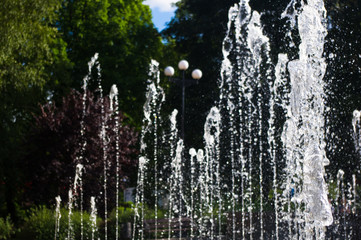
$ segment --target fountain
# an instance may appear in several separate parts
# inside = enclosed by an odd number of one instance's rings
[[[133,240],[156,239],[234,239],[321,239],[334,238],[353,239],[357,230],[353,223],[357,216],[357,179],[354,173],[351,180],[344,177],[344,171],[340,168],[335,179],[326,179],[326,166],[331,164],[326,155],[325,124],[325,85],[324,78],[327,65],[323,55],[326,34],[326,12],[323,0],[291,1],[280,17],[287,19],[290,29],[285,35],[290,36],[296,27],[300,38],[297,57],[290,59],[287,52],[280,52],[276,63],[272,62],[270,55],[271,49],[269,38],[263,32],[260,13],[251,9],[248,0],[242,0],[229,9],[228,31],[223,42],[223,59],[219,81],[220,95],[216,106],[211,108],[204,124],[204,149],[187,149],[183,141],[178,135],[176,118],[178,111],[174,110],[169,118],[162,118],[161,109],[165,101],[165,94],[160,85],[159,63],[153,60],[150,65],[143,124],[140,140],[140,151],[134,211],[133,227],[130,235]],[[69,223],[68,240],[73,239],[71,216],[74,203],[78,200],[81,211],[83,204],[82,186],[83,162],[80,152],[74,183],[69,192]],[[106,119],[102,120],[100,136],[103,143],[105,220],[108,216],[107,185],[108,167],[106,143]],[[355,109],[352,122],[356,150],[361,154],[361,113]],[[95,198],[91,197],[92,240],[97,231],[96,218],[97,210]],[[114,85],[109,94],[111,111],[118,111],[117,90]],[[116,174],[116,239],[120,238],[118,222],[119,178]],[[55,239],[59,230],[60,208],[61,198],[57,197]],[[88,76],[84,78],[83,117],[85,113],[85,104]],[[119,148],[116,144],[116,171],[119,172]],[[97,59],[97,54],[89,63],[89,74]],[[104,222],[104,237],[108,240],[108,223]],[[100,98],[104,98],[99,74],[98,78]],[[154,213],[150,220],[145,211],[150,208]],[[115,131],[119,129],[119,120],[116,116]],[[74,198],[74,192],[79,190],[80,199]],[[82,137],[86,128],[82,121],[81,131]],[[80,233],[83,240],[83,219]],[[105,110],[102,103],[102,117]]]
[[[101,81],[101,71],[97,52],[88,63],[88,73],[83,79],[83,86],[82,109],[79,133],[80,133],[79,150],[76,154],[76,166],[74,178],[69,186],[67,206],[67,216],[62,216],[60,208],[62,200],[60,196],[56,197],[56,209],[55,213],[56,217],[54,239],[63,239],[62,233],[66,227],[66,239],[99,239],[100,233],[104,230],[104,238],[108,238],[108,231],[114,233],[116,239],[119,239],[120,228],[119,223],[119,202],[120,188],[121,181],[125,181],[125,178],[120,180],[121,164],[129,160],[120,155],[125,142],[127,149],[124,151],[135,152],[131,148],[129,140],[133,138],[133,145],[135,140],[134,136],[125,136],[127,133],[134,134],[129,128],[120,125],[123,120],[120,114],[118,104],[118,91],[115,85],[111,87],[109,96],[104,96]],[[94,164],[94,156],[88,156],[89,146],[93,148],[92,141],[100,145],[99,150],[94,154],[101,159],[103,171],[99,179],[103,186],[101,190],[94,196],[90,196],[85,200],[83,190],[85,185],[83,180],[84,178],[88,188],[90,183],[87,173]],[[96,84],[96,91],[98,94],[98,107],[99,113],[98,117],[102,121],[95,121],[94,135],[90,139],[88,143],[86,135],[89,129],[87,115],[89,111],[88,87],[94,67],[97,71]],[[115,207],[114,230],[108,228],[108,220],[104,221],[101,232],[98,225],[98,214],[109,220],[109,211],[110,206]],[[80,211],[80,224],[74,226],[74,210]],[[62,217],[67,219],[67,226],[60,226],[60,220]],[[108,179],[112,180],[112,177],[115,181],[115,186],[109,186]],[[84,213],[84,206],[89,206],[90,215]],[[124,136],[130,139],[123,141],[119,139]],[[115,203],[111,202],[114,194]],[[96,178],[93,184],[97,184],[98,180]],[[103,206],[98,205],[103,202]],[[85,196],[88,196],[88,191]]]
[[[341,169],[337,177],[337,194],[335,202],[329,197],[325,166],[330,164],[325,151],[325,84],[323,80],[327,65],[323,55],[326,34],[326,11],[322,0],[291,1],[280,17],[288,19],[291,29],[286,34],[290,37],[292,28],[297,28],[300,39],[297,58],[289,59],[287,53],[279,53],[277,63],[273,64],[270,55],[271,50],[268,37],[263,33],[260,13],[252,10],[248,0],[241,0],[239,4],[235,4],[229,11],[228,31],[223,43],[223,61],[219,80],[220,94],[218,104],[211,109],[205,123],[204,134],[204,149],[198,150],[191,148],[187,156],[182,138],[175,141],[176,135],[174,112],[171,118],[172,134],[170,144],[169,162],[163,163],[169,166],[170,173],[162,171],[152,177],[154,183],[146,186],[144,180],[138,185],[136,209],[146,204],[144,192],[145,188],[153,189],[152,196],[156,212],[158,207],[157,200],[166,191],[169,201],[166,217],[169,223],[167,229],[160,229],[161,220],[154,218],[155,231],[151,231],[143,224],[148,222],[141,211],[136,211],[133,239],[181,239],[187,237],[186,239],[325,239],[330,236],[336,236],[340,223],[340,215],[333,215],[340,204],[352,206],[350,213],[356,214],[356,176],[353,174],[352,183],[345,185]],[[360,150],[360,113],[355,111],[354,127],[356,147]],[[347,239],[352,239],[352,226],[347,226],[347,211],[342,211],[343,236]],[[150,173],[146,166],[152,164],[148,157],[139,168],[139,176]],[[155,113],[155,109],[147,107],[145,117]],[[147,128],[146,131],[156,134],[157,128]],[[155,179],[168,179],[163,186]],[[154,159],[158,158],[156,152],[161,150],[155,150]],[[152,147],[159,147],[155,141]],[[155,98],[148,98],[148,102]]]

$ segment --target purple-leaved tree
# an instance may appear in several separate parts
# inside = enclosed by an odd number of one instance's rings
[[[103,142],[100,136],[100,132],[103,119],[106,119],[106,154],[109,165],[107,177],[108,187],[109,208],[114,207],[115,192],[116,180],[116,132],[115,111],[110,110],[109,106],[110,102],[108,97],[104,97],[104,105],[105,113],[103,118],[101,112],[101,100],[88,90],[87,95],[84,122],[85,131],[83,137],[80,132],[83,107],[82,94],[74,90],[62,101],[58,107],[55,103],[49,103],[41,107],[41,114],[34,117],[33,128],[27,142],[29,150],[24,160],[26,185],[24,195],[28,204],[51,204],[57,195],[61,196],[65,203],[67,199],[67,195],[74,179],[76,166],[79,162],[84,165],[83,182],[84,202],[86,208],[89,203],[90,196],[96,196],[100,207],[104,197],[100,196],[103,191],[104,170],[103,155]],[[119,170],[120,188],[125,187],[130,176],[136,174],[137,134],[133,128],[126,124],[126,118],[119,112],[120,123],[119,128]],[[80,145],[85,142],[87,143],[82,155],[84,159],[78,160],[82,150]]]

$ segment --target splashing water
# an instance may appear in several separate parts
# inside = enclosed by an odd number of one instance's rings
[[[172,224],[172,219],[178,219],[179,227],[179,239],[182,235],[182,222],[184,202],[183,189],[182,161],[183,152],[184,148],[182,139],[180,139],[177,144],[175,155],[171,163],[171,175],[169,179],[169,186],[170,184],[169,191],[170,189],[169,196],[169,215],[168,213],[169,219],[169,224],[168,228],[170,229],[170,224]],[[168,239],[172,236],[172,231],[168,231]]]
[[[109,96],[110,102],[110,110],[113,111],[114,109],[115,117],[115,126],[114,131],[116,136],[115,140],[116,156],[116,201],[115,207],[117,208],[115,209],[116,215],[116,234],[115,239],[118,240],[119,238],[119,221],[118,223],[119,217],[119,180],[120,182],[119,175],[120,167],[119,160],[120,156],[119,151],[119,142],[120,138],[119,133],[120,122],[119,117],[119,113],[118,90],[116,86],[117,85],[112,85]],[[115,103],[115,107],[113,107],[113,102]]]
[[[92,70],[95,65],[100,63],[98,61],[99,54],[95,53],[94,55],[88,63],[88,73],[83,79],[83,83],[82,87],[83,91],[82,106],[82,112],[80,124],[80,139],[81,137],[80,146],[80,152],[77,154],[76,161],[79,164],[83,164],[87,163],[87,159],[84,160],[85,153],[85,149],[87,145],[87,141],[85,137],[85,133],[86,129],[84,122],[84,120],[86,116],[86,107],[87,89],[88,83],[90,79]],[[81,224],[81,240],[83,240],[84,232],[84,226],[83,205],[83,183],[81,177],[80,179],[79,185],[80,191],[80,202]],[[72,194],[69,193],[69,201],[70,201]],[[69,222],[70,224],[70,217],[71,219],[70,211],[69,213]],[[69,229],[70,229],[70,225],[69,224]],[[69,234],[68,239],[70,236]]]
[[[325,9],[322,1],[315,0],[303,4],[301,12],[298,17],[298,27],[301,39],[301,43],[299,47],[299,60],[294,60],[288,63],[288,70],[290,74],[291,93],[290,94],[290,106],[287,114],[289,119],[286,122],[284,130],[283,141],[286,149],[287,167],[290,178],[284,192],[294,192],[291,202],[296,206],[296,217],[293,223],[295,227],[301,227],[296,234],[305,239],[310,239],[315,233],[319,240],[325,238],[324,227],[332,224],[333,219],[332,217],[331,206],[328,201],[327,192],[327,187],[324,179],[325,171],[324,166],[328,165],[330,161],[326,158],[324,135],[323,131],[324,127],[324,83],[322,80],[326,70],[326,63],[322,56],[323,52],[324,39],[327,33],[324,25]]]
[[[251,9],[248,1],[241,1],[229,10],[228,32],[223,44],[223,52],[224,58],[221,71],[221,78],[220,111],[222,115],[222,133],[229,136],[228,143],[229,154],[225,153],[231,164],[231,193],[228,197],[232,203],[232,239],[248,237],[252,240],[254,228],[253,224],[254,194],[254,181],[252,177],[257,172],[260,177],[259,183],[262,187],[262,165],[264,153],[263,145],[266,140],[263,135],[265,124],[262,114],[262,108],[269,104],[269,90],[271,82],[270,74],[271,74],[269,55],[269,40],[262,32],[259,13]],[[240,215],[241,220],[240,233],[236,228],[236,215]],[[259,203],[259,208],[263,208],[263,199]],[[263,226],[263,215],[260,220],[262,230]],[[255,164],[260,165],[258,169],[253,168]],[[236,210],[238,201],[240,210]],[[262,199],[263,190],[260,186]]]
[[[80,151],[76,155],[76,162],[77,162],[74,180],[70,190],[68,192],[68,233],[66,239],[70,240],[74,239],[74,229],[72,219],[74,207],[78,207],[80,211],[80,240],[84,239],[84,216],[83,201],[84,203],[83,194],[83,180],[82,176],[88,162],[88,160],[84,158],[87,144],[85,136],[86,127],[84,122],[86,115],[86,108],[87,88],[88,84],[91,79],[91,74],[94,67],[96,65],[99,96],[101,103],[101,108],[102,120],[100,124],[100,130],[99,135],[102,142],[103,150],[104,176],[104,205],[105,209],[104,214],[106,219],[108,217],[107,196],[108,159],[107,158],[107,138],[106,134],[107,126],[106,127],[107,116],[105,110],[103,91],[101,84],[101,71],[98,59],[99,55],[97,52],[91,59],[88,64],[88,74],[83,79],[83,85],[82,112],[80,126]],[[110,96],[109,96],[112,103],[110,107],[113,111],[113,100],[115,107],[115,112],[118,112],[118,100],[117,96],[118,92],[115,84],[111,89]],[[117,131],[116,138],[116,147],[117,151],[116,156],[116,162],[119,163],[119,130],[119,118],[117,114],[114,119],[116,123],[115,131]],[[95,202],[95,197],[92,197],[91,202],[92,211],[96,209]],[[108,236],[108,230],[107,221],[105,221],[105,240]],[[116,186],[117,191],[117,195],[119,195],[119,185]],[[119,170],[119,164],[117,164],[117,174]],[[119,177],[117,177],[117,184],[119,184]],[[117,203],[119,200],[117,197]]]
[[[54,240],[56,240],[59,233],[60,227],[61,212],[60,211],[61,198],[62,197],[58,196],[54,199],[56,199],[56,203],[55,216],[55,229]]]
[[[97,231],[97,211],[95,197],[91,197],[90,201],[91,209],[90,215],[91,229],[91,240],[94,240],[96,231]]]
[[[76,197],[80,195],[79,191],[80,192],[82,192],[82,180],[83,166],[82,164],[78,164],[77,163],[75,176],[73,184],[73,188],[69,190],[68,195],[68,222],[68,235],[67,239],[70,240],[74,239],[74,235],[73,228],[72,219],[74,204],[76,201]],[[83,229],[83,223],[82,218],[81,219],[81,229]],[[81,213],[81,217],[82,217],[83,217],[82,212]],[[83,235],[83,233],[81,230],[81,235]],[[82,202],[79,203],[82,204]]]
[[[149,76],[146,97],[146,101],[143,108],[144,118],[140,141],[140,153],[138,175],[138,184],[136,192],[135,205],[135,213],[134,220],[136,227],[133,227],[133,234],[132,239],[144,239],[144,214],[145,200],[144,189],[148,187],[149,182],[144,181],[148,177],[145,170],[148,168],[149,159],[153,159],[154,163],[153,172],[154,176],[153,180],[154,192],[155,224],[157,231],[158,205],[158,161],[158,125],[161,121],[160,112],[162,104],[165,100],[165,95],[163,90],[159,85],[160,81],[159,64],[156,60],[152,60],[149,71]],[[153,139],[152,145],[153,149],[151,156],[147,149],[151,146],[147,145],[145,140],[150,134]]]
[[[290,206],[290,202],[287,198],[287,202],[280,203],[280,198],[278,191],[279,187],[278,178],[278,171],[279,173],[278,165],[280,165],[280,159],[277,159],[277,155],[276,150],[277,147],[275,135],[275,129],[274,125],[277,119],[275,112],[277,103],[278,107],[282,109],[282,113],[285,115],[287,107],[287,103],[288,95],[284,93],[287,84],[287,64],[289,60],[287,54],[279,54],[277,64],[275,68],[275,81],[271,87],[271,91],[272,95],[270,101],[270,116],[268,124],[269,125],[268,136],[269,149],[268,149],[272,167],[273,173],[273,181],[274,203],[275,227],[275,238],[278,240],[279,238],[279,234],[280,216],[282,207],[280,206],[285,205]],[[262,184],[260,184],[261,188],[262,190]],[[263,234],[261,233],[261,234],[263,238]],[[259,181],[262,182],[262,180]]]
[[[224,223],[231,239],[279,239],[284,238],[325,239],[325,228],[333,222],[331,207],[328,201],[324,167],[329,163],[325,153],[324,128],[324,84],[323,79],[326,69],[326,63],[322,56],[324,41],[327,32],[325,26],[325,10],[322,0],[301,1],[300,7],[292,0],[281,17],[289,18],[290,28],[298,28],[301,41],[299,48],[299,59],[289,60],[287,54],[281,52],[278,56],[278,62],[274,67],[271,60],[269,39],[263,33],[260,14],[252,10],[248,0],[242,0],[229,9],[228,31],[223,43],[223,59],[219,84],[220,88],[220,99],[217,107],[212,108],[206,120],[204,132],[205,150],[190,149],[190,175],[184,173],[181,162],[184,148],[183,142],[179,141],[176,147],[171,145],[171,173],[168,177],[170,197],[168,238],[172,237],[170,224],[173,218],[181,219],[183,208],[190,219],[190,238],[220,239],[225,232]],[[264,177],[271,172],[272,203],[273,208],[272,221],[265,220],[264,204],[270,204],[266,197],[270,188],[266,183]],[[182,183],[188,175],[190,183],[189,189],[182,189]],[[283,128],[276,127],[279,122],[279,114],[285,119]],[[175,132],[175,113],[172,117],[171,132]],[[150,111],[145,112],[145,119],[150,122]],[[146,169],[142,164],[139,169],[142,175]],[[292,30],[288,30],[287,35],[292,40]],[[293,39],[289,47],[295,46]],[[264,230],[272,227],[272,231]],[[180,229],[183,222],[179,221]],[[223,221],[225,215],[227,220]]]
[[[66,239],[68,240],[72,240],[73,238],[73,233],[72,218],[73,202],[73,192],[71,188],[68,192],[68,199],[69,197],[68,204],[68,235]]]
[[[190,183],[191,191],[190,206],[191,210],[194,209],[194,196],[196,189],[195,182],[194,178],[196,169],[195,168],[195,158],[197,154],[196,150],[193,148],[192,147],[189,151],[190,159],[191,175],[191,179]],[[195,236],[194,232],[195,226],[194,217],[194,213],[192,210],[190,213],[190,228],[191,226],[190,235],[190,236],[192,240]],[[170,233],[170,228],[169,231]]]
[[[101,83],[101,70],[99,62],[96,67],[97,67],[97,78],[99,95],[101,106],[101,115],[100,130],[99,134],[101,141],[102,151],[103,168],[104,170],[103,175],[104,181],[103,179],[104,208],[104,219],[108,219],[108,173],[109,163],[107,153],[108,155],[108,143],[106,134],[107,128],[108,128],[106,124],[107,122],[104,103],[103,90]],[[108,238],[108,221],[106,220],[104,223],[104,228],[105,240],[109,239]]]
[[[221,192],[220,183],[221,185],[220,176],[220,170],[219,153],[220,155],[219,142],[221,116],[217,107],[213,107],[208,114],[204,128],[205,152],[206,166],[205,168],[207,185],[210,187],[209,192],[205,191],[209,194],[206,198],[207,201],[205,203],[208,209],[208,215],[210,215],[210,220],[211,224],[210,231],[210,238],[214,239],[215,224],[218,224],[218,236],[222,235],[221,234],[221,228],[222,222],[221,215],[222,203]],[[218,208],[218,214],[214,211]],[[215,212],[218,216],[214,217]]]
[[[356,150],[358,151],[361,156],[361,140],[360,142],[361,136],[361,129],[360,125],[361,121],[361,115],[360,111],[356,110],[354,110],[353,115],[352,123],[353,129],[353,136],[355,143]]]
[[[222,48],[223,58],[219,83],[220,91],[219,102],[210,111],[204,123],[204,149],[190,148],[188,154],[183,140],[179,139],[176,119],[178,111],[174,110],[166,123],[162,121],[160,111],[165,99],[164,91],[160,86],[159,63],[153,60],[150,67],[140,144],[139,164],[134,213],[133,240],[166,238],[170,239],[187,237],[197,239],[326,239],[326,227],[335,222],[334,232],[342,231],[342,238],[352,238],[354,228],[346,226],[349,212],[355,214],[357,197],[355,173],[351,180],[344,178],[344,172],[339,169],[335,191],[337,200],[329,201],[324,169],[329,163],[325,149],[325,106],[324,77],[327,65],[323,56],[325,38],[327,34],[325,23],[326,11],[322,0],[291,1],[280,17],[288,19],[289,28],[284,36],[290,39],[289,48],[297,47],[293,40],[294,30],[298,30],[300,41],[296,60],[284,53],[279,53],[277,63],[273,64],[270,54],[271,48],[268,37],[263,33],[261,14],[251,9],[248,0],[241,0],[229,10],[228,30]],[[80,193],[82,213],[82,171],[84,162],[80,153],[73,187],[69,191],[69,223],[68,240],[74,238],[71,217],[76,198]],[[102,102],[102,122],[100,134],[103,146],[105,219],[107,217],[107,180],[108,170],[105,109]],[[356,149],[361,154],[361,129],[360,112],[355,109],[352,123]],[[116,166],[116,239],[119,239],[118,213],[119,177],[119,148],[117,145]],[[118,89],[113,86],[109,95],[111,111],[118,111]],[[91,198],[92,240],[96,231],[96,213],[95,198]],[[84,77],[83,119],[85,115],[85,102],[88,77]],[[154,210],[153,220],[146,219],[146,205]],[[333,218],[331,204],[335,204],[338,217]],[[103,100],[100,80],[100,68],[98,64],[99,91]],[[89,64],[89,72],[97,60],[97,54]],[[164,193],[169,205],[160,205]],[[170,126],[170,132],[163,131],[162,123]],[[167,219],[160,219],[159,210],[163,210]],[[147,227],[150,221],[154,225],[153,234]],[[83,137],[85,129],[83,121],[80,129]],[[105,220],[105,240],[107,236],[108,226]],[[117,123],[114,131],[119,131],[118,119],[114,119]],[[86,145],[83,141],[83,152]]]

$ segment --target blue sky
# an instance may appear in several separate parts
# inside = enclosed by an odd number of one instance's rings
[[[149,5],[152,10],[153,20],[153,22],[158,30],[160,31],[164,29],[166,27],[166,23],[169,22],[174,15],[175,8],[171,5],[178,0],[147,0],[143,2],[144,4]]]

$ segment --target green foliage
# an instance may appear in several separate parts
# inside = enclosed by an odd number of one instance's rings
[[[82,156],[88,164],[85,163],[83,181],[84,200],[96,195],[103,190],[102,180],[104,164],[102,156],[103,152],[103,146],[99,135],[103,119],[101,108],[110,109],[109,97],[104,97],[103,101],[88,90],[86,98],[86,110],[83,122],[86,129],[83,137],[80,133],[83,107],[83,99],[81,93],[73,91],[63,99],[62,103],[58,108],[53,102],[41,107],[41,114],[34,116],[30,134],[27,140],[27,154],[22,161],[25,168],[24,173],[26,181],[31,183],[24,193],[27,201],[37,204],[51,203],[55,196],[60,195],[62,199],[66,199],[68,194],[69,179],[74,177],[78,154],[82,152],[82,142],[87,141]],[[109,175],[107,181],[110,186],[116,186],[116,152],[120,153],[118,160],[122,167],[117,172],[121,180],[130,176],[136,167],[135,157],[138,152],[136,148],[137,134],[127,123],[121,112],[117,112],[120,125],[117,132],[114,130],[116,126],[114,111],[107,111],[105,116],[107,128],[107,154],[109,166],[107,171]],[[115,188],[109,188],[109,196],[115,196]],[[115,147],[118,140],[118,149]]]
[[[34,208],[29,211],[29,216],[25,220],[24,226],[21,228],[20,233],[16,235],[16,240],[45,240],[54,239],[55,235],[55,224],[56,222],[54,210],[51,210],[43,206]],[[56,238],[60,240],[65,240],[68,236],[68,231],[69,225],[68,216],[69,212],[65,209],[61,209],[61,214],[59,232]],[[78,211],[73,211],[72,222],[73,229],[74,233],[74,239],[80,239],[81,229],[81,213]],[[92,230],[91,226],[90,215],[86,212],[83,213],[84,239],[90,239],[92,234]],[[102,222],[102,220],[98,218],[97,222],[99,226]],[[96,240],[99,233],[95,233]]]
[[[12,221],[11,223],[10,217],[8,217],[4,219],[2,218],[0,218],[0,239],[10,239],[10,236],[15,233],[14,227]]]
[[[154,209],[150,207],[146,207],[145,210],[145,214],[144,218],[147,219],[155,219],[155,213]],[[167,210],[163,209],[158,207],[157,215],[160,219],[165,217]]]
[[[68,0],[63,2],[62,7],[59,12],[59,19],[58,23],[61,36],[66,43],[66,48],[69,58],[74,65],[71,76],[72,80],[69,86],[79,89],[81,81],[87,70],[87,63],[90,58],[95,52],[99,53],[102,70],[102,76],[104,89],[110,89],[112,84],[117,84],[119,89],[120,103],[120,107],[127,115],[132,117],[140,125],[142,117],[142,106],[144,102],[144,91],[148,68],[151,58],[158,58],[161,54],[162,46],[161,39],[151,20],[151,13],[149,7],[145,5],[139,0],[120,0],[90,1],[84,0],[72,1]]]
[[[25,220],[25,224],[21,231],[19,235],[22,240],[21,236],[27,237],[30,239],[40,239],[49,239],[53,238],[54,234],[55,226],[55,215],[53,211],[44,207],[40,207],[38,208],[34,208],[30,210],[29,216]]]
[[[124,233],[124,231],[127,226],[128,225],[133,223],[134,219],[134,205],[131,203],[123,203],[118,209],[118,227],[119,231],[120,239],[123,239],[122,233]],[[109,216],[108,223],[108,237],[111,239],[115,239],[116,233],[116,209],[113,209]]]
[[[51,64],[46,67],[46,72],[50,77],[49,81],[45,84],[43,92],[55,102],[61,102],[61,98],[69,94],[70,90],[69,87],[72,83],[71,73],[71,69],[74,67],[74,63],[69,60],[67,52],[67,43],[61,38],[58,32],[57,38],[52,41],[50,45],[53,60],[52,64]]]
[[[42,206],[30,209],[23,225],[16,236],[15,240],[45,240],[54,239],[56,219],[54,210]],[[119,218],[118,222],[119,226],[120,239],[123,239],[122,233],[123,233],[127,223],[132,223],[134,219],[134,205],[131,203],[124,203],[118,208]],[[59,227],[59,231],[56,239],[63,240],[67,239],[69,226],[68,210],[63,207],[60,211],[61,215]],[[78,211],[73,211],[72,219],[73,239],[80,239],[81,227],[81,213]],[[91,239],[92,231],[90,216],[87,212],[83,212],[84,239]],[[108,223],[108,238],[113,239],[115,236],[115,230],[116,212],[114,208],[109,216]],[[104,224],[103,220],[97,216],[97,224],[95,232],[94,239],[98,239],[98,237],[102,237]],[[155,214],[153,209],[146,207],[145,210],[145,219],[154,219]],[[165,214],[165,210],[158,210],[158,218],[164,218]],[[1,228],[1,218],[0,220],[0,230]]]
[[[60,5],[60,0],[25,0],[21,1],[6,0],[1,1],[0,14],[0,133],[0,181],[5,184],[5,187],[0,189],[0,195],[5,197],[0,199],[0,205],[6,206],[6,211],[4,215],[10,214],[13,221],[17,223],[18,219],[17,214],[17,206],[16,202],[19,201],[23,186],[21,184],[21,165],[18,161],[21,157],[24,151],[22,147],[22,141],[27,131],[29,125],[29,121],[32,112],[36,112],[37,104],[44,99],[44,94],[41,89],[49,78],[46,68],[53,62],[51,49],[50,45],[54,40],[56,36],[56,29],[50,26],[54,19],[56,10]]]
[[[330,199],[334,202],[337,202],[338,201],[337,196],[339,194],[338,191],[339,191],[338,189],[337,182],[335,181],[328,183],[328,193],[329,193],[328,195]]]
[[[26,178],[26,171],[21,160],[35,158],[25,143],[29,137],[29,130],[33,120],[32,116],[40,114],[39,104],[48,101],[61,105],[62,98],[68,95],[71,89],[80,89],[81,82],[87,70],[87,63],[94,52],[99,52],[105,92],[109,90],[111,85],[116,83],[119,89],[120,103],[120,108],[139,128],[142,117],[142,106],[144,102],[144,92],[148,66],[151,58],[159,58],[162,54],[163,46],[161,39],[152,22],[150,9],[139,0],[117,0],[95,1],[81,0],[77,1],[65,0],[25,0],[19,1],[3,0],[0,9],[0,173],[0,213],[3,217],[10,213],[12,219],[16,225],[21,217],[17,215],[18,202],[24,201],[23,193],[32,188],[33,183]],[[42,203],[49,204],[41,199],[36,199]],[[90,88],[95,88],[94,84],[90,84]],[[29,199],[25,199],[31,203],[35,201]],[[47,149],[44,154],[53,150]],[[47,159],[39,158],[39,162]],[[129,139],[123,139],[125,144]]]
[[[127,203],[122,203],[120,207],[118,209],[118,222],[120,237],[120,239],[124,239],[122,237],[122,231],[124,234],[126,228],[130,225],[128,224],[133,224],[134,218],[134,212],[135,206],[134,204],[130,202],[125,202]],[[109,216],[108,223],[109,223],[108,228],[108,236],[111,240],[115,238],[116,223],[116,209],[113,209]],[[144,207],[144,219],[146,220],[151,219],[155,219],[155,213],[154,208],[150,207],[146,204]],[[158,208],[157,215],[159,220],[160,219],[165,218],[166,214],[166,210],[164,209]],[[138,207],[140,211],[141,206],[142,205],[138,206]]]
[[[170,39],[176,43],[174,48],[179,55],[188,60],[191,69],[199,68],[203,71],[203,76],[198,85],[190,86],[186,91],[186,109],[185,120],[186,124],[185,143],[195,147],[202,147],[203,143],[202,134],[198,134],[198,130],[203,128],[204,122],[209,111],[218,97],[218,87],[217,82],[219,78],[219,72],[223,58],[222,53],[222,43],[227,30],[228,12],[229,7],[240,1],[236,0],[225,1],[211,0],[183,0],[176,3],[177,7],[176,14],[162,34],[165,38]],[[169,95],[172,101],[173,107],[180,109],[181,97],[181,92],[178,86],[172,85]],[[186,75],[190,79],[190,70]]]
[[[121,204],[123,206],[118,207],[118,219],[119,223],[133,222],[134,218],[134,210],[135,206],[132,202],[129,202]],[[144,210],[144,219],[154,219],[155,217],[155,213],[154,208],[148,207],[150,206],[145,205]],[[158,208],[158,215],[157,213],[158,218],[164,218],[166,214],[167,210],[160,208]],[[111,222],[115,222],[116,216],[116,209],[113,209],[109,216],[109,221]],[[142,206],[138,206],[139,209]]]
[[[119,223],[133,222],[134,212],[134,206],[131,202],[129,203],[125,203],[121,205],[123,206],[118,207],[118,215]],[[114,222],[116,218],[116,209],[114,209],[111,213],[109,219],[112,222]]]
[[[55,11],[59,5],[59,0],[45,0],[47,1],[33,0],[16,1],[10,0],[3,0],[0,10],[0,89],[7,87],[8,85],[12,86],[16,89],[25,89],[31,86],[42,86],[45,82],[47,77],[44,72],[44,66],[51,63],[51,54],[49,44],[55,36],[56,30],[49,26],[55,15]]]

